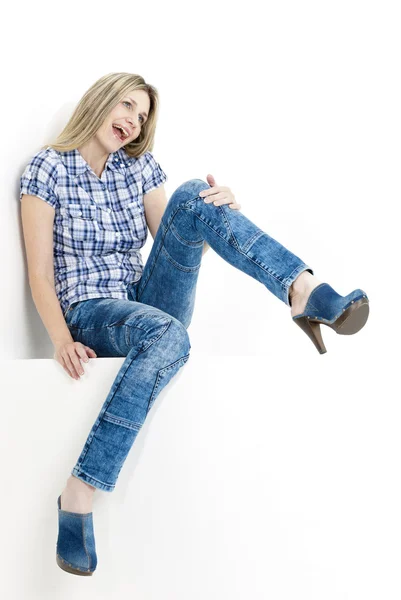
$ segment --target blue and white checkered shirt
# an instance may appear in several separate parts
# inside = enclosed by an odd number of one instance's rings
[[[167,176],[149,151],[138,158],[129,157],[123,148],[109,155],[100,178],[96,175],[77,149],[61,153],[49,147],[36,153],[26,167],[20,179],[20,201],[23,194],[38,196],[55,209],[53,236],[54,244],[54,270],[55,288],[64,316],[72,303],[86,299],[102,297],[128,299],[127,285],[140,279],[143,271],[143,263],[140,251],[146,241],[148,232],[142,196],[167,181]]]

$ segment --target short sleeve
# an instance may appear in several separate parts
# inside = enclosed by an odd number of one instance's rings
[[[38,196],[55,209],[58,201],[56,192],[57,176],[57,165],[54,160],[47,151],[39,151],[31,160],[26,167],[20,179],[20,201],[23,194]]]
[[[144,165],[142,171],[142,183],[143,193],[145,194],[154,189],[158,187],[162,184],[167,180],[167,176],[160,166],[156,161],[153,156],[149,151],[144,154]]]

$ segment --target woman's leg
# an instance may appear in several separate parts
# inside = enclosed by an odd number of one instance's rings
[[[193,314],[197,281],[201,263],[204,239],[226,261],[259,281],[280,299],[290,306],[290,288],[299,275],[307,270],[314,272],[304,262],[259,228],[240,212],[232,210],[226,205],[217,207],[204,201],[198,194],[209,185],[203,181],[195,179],[182,184],[173,194],[165,210],[141,279],[127,288],[130,300],[96,299],[78,303],[66,317],[73,338],[93,348],[99,356],[127,356],[88,438],[69,483],[72,497],[77,501],[78,490],[84,506],[91,501],[92,487],[112,492],[120,469],[151,406],[160,391],[188,358],[190,345],[178,323],[188,328]],[[134,338],[142,328],[137,318],[145,311],[148,325],[155,325],[156,317],[173,317],[176,331],[172,336],[162,336],[154,348],[138,349]],[[120,452],[118,456],[113,450],[114,440],[118,440]],[[176,336],[180,340],[178,356],[171,354],[173,349],[177,350]],[[151,307],[160,310],[162,314],[148,314]]]
[[[113,491],[121,468],[150,409],[157,396],[189,358],[190,345],[188,333],[180,321],[158,309],[135,301],[103,298],[97,298],[79,302],[66,314],[66,322],[74,339],[94,349],[98,357],[119,356],[126,358],[116,377],[100,412],[91,430],[61,498],[61,509],[73,512],[90,512],[94,488],[106,491]]]
[[[217,206],[205,203],[198,193],[209,185],[201,179],[193,179],[186,182],[177,188],[171,197],[164,213],[151,250],[140,280],[131,285],[128,289],[132,299],[154,306],[175,317],[188,329],[194,309],[196,287],[202,256],[204,240],[227,262],[259,281],[278,298],[290,306],[293,289],[292,285],[295,281],[297,285],[297,305],[301,301],[309,288],[314,287],[320,283],[313,275],[313,270],[299,258],[247,218],[242,212],[230,209],[228,205]],[[299,275],[304,273],[304,277],[296,282]]]
[[[358,288],[345,296],[338,294],[329,284],[320,282],[314,275],[313,270],[297,256],[261,229],[239,211],[230,209],[228,205],[216,206],[212,203],[207,203],[199,195],[200,191],[206,189],[208,184],[198,179],[193,179],[180,186],[173,194],[162,217],[148,261],[140,281],[133,284],[129,290],[136,300],[158,307],[177,318],[187,328],[191,321],[194,305],[196,283],[201,262],[203,241],[207,242],[224,260],[261,283],[278,298],[291,307],[291,314],[295,323],[307,334],[321,354],[326,352],[320,332],[320,324],[328,325],[338,333],[345,335],[354,334],[365,325],[369,311],[367,294]]]

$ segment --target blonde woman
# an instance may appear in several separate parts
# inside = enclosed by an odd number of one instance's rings
[[[92,575],[97,565],[91,501],[95,490],[113,491],[122,466],[149,411],[158,395],[188,359],[191,347],[187,330],[193,314],[197,281],[203,253],[210,247],[228,263],[257,280],[279,299],[290,307],[293,320],[310,338],[320,353],[326,352],[320,330],[322,323],[340,334],[354,334],[363,327],[368,317],[369,305],[366,293],[359,288],[342,297],[329,285],[318,280],[309,266],[243,215],[230,187],[217,185],[211,174],[204,180],[192,179],[179,186],[168,201],[163,184],[168,178],[152,154],[158,113],[158,91],[137,74],[111,73],[99,79],[86,91],[59,137],[35,154],[26,167],[20,181],[23,227],[31,290],[35,304],[54,345],[54,357],[71,377],[78,379],[83,373],[83,363],[95,357],[125,357],[64,489],[57,500],[59,524],[56,558],[59,566],[67,572],[79,575]],[[140,253],[150,229],[154,242],[145,267]]]

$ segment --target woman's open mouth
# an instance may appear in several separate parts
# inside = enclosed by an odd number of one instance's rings
[[[125,140],[129,137],[129,133],[121,126],[113,123],[112,127],[113,131],[113,135],[121,142]]]

